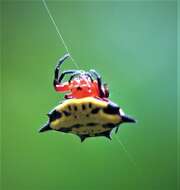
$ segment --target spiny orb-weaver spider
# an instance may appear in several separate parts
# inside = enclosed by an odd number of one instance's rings
[[[70,93],[65,95],[65,101],[63,101],[51,111],[47,114],[49,118],[48,122],[38,131],[43,132],[53,130],[66,133],[70,133],[76,135],[80,138],[82,143],[87,137],[99,137],[103,136],[107,138],[111,139],[111,131],[115,128],[115,133],[118,133],[119,125],[123,123],[135,123],[134,119],[126,115],[120,107],[109,99],[109,92],[106,84],[103,83],[99,74],[95,70],[91,70],[87,72],[80,70],[67,70],[61,73],[60,72],[60,67],[63,62],[70,56],[67,54],[60,59],[55,69],[54,78],[54,87],[57,92],[65,92],[70,91]],[[70,74],[69,81],[65,82],[61,82],[66,74]]]

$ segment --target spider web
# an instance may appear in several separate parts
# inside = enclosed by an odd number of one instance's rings
[[[137,164],[132,156],[127,150],[125,146],[120,139],[121,138],[118,138],[115,134],[115,137],[117,141],[121,146],[123,150],[126,154],[130,162],[136,167],[137,167]]]
[[[65,40],[64,40],[60,31],[51,13],[49,8],[48,8],[47,4],[45,0],[42,0],[42,2],[44,6],[45,10],[46,9],[48,16],[49,14],[50,20],[51,20],[53,25],[54,25],[56,31],[61,41],[67,52],[68,54],[69,52],[70,57],[76,68],[80,68],[79,67],[75,60],[70,53],[68,47],[65,42]]]

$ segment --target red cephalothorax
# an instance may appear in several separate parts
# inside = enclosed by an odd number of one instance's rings
[[[91,70],[88,72],[83,71],[79,70],[69,70],[65,71],[60,74],[60,66],[64,61],[65,59],[69,57],[69,54],[66,54],[65,56],[61,58],[55,69],[54,86],[55,90],[58,92],[68,92],[69,90],[69,94],[66,94],[65,97],[67,99],[75,98],[94,97],[105,99],[108,98],[109,94],[109,92],[106,84],[102,84],[102,81],[100,76],[95,70]],[[62,82],[63,79],[66,74],[70,74],[70,78],[68,82]]]

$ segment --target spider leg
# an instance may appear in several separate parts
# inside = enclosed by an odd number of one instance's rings
[[[55,68],[54,75],[54,85],[60,83],[58,82],[59,80],[59,76],[60,78],[59,74],[60,72],[60,68],[61,64],[70,56],[68,53],[66,54],[61,58],[60,59],[58,62],[58,63]]]
[[[70,83],[75,76],[82,74],[83,71],[79,70],[77,70],[73,73],[72,74],[68,82]]]
[[[66,54],[61,58],[59,59],[58,63],[55,68],[55,78],[58,79],[59,77],[59,72],[61,64],[70,56],[68,53]]]
[[[88,72],[86,72],[82,70],[78,70],[72,74],[68,82],[71,82],[74,77],[83,73],[90,78],[91,82],[93,82],[93,79],[90,73]]]
[[[58,81],[59,85],[63,79],[65,76],[65,75],[69,74],[72,75],[70,74],[75,75],[73,74],[77,73],[77,70],[67,70],[63,72],[62,73],[59,78]]]
[[[86,72],[85,75],[89,77],[91,81],[92,82],[93,82],[93,78],[91,74],[92,73]]]
[[[98,83],[99,93],[100,91],[100,97],[104,97],[105,95],[103,88],[104,90],[101,77],[95,70],[90,70],[89,73],[91,73],[96,79]]]
[[[62,72],[59,78],[59,76],[56,77],[55,75],[54,82],[53,83],[54,87],[59,84],[61,84],[61,82],[67,73],[68,74],[74,74],[72,73],[76,72],[76,70],[67,70],[63,72]]]
[[[70,58],[70,54],[68,53],[67,52],[64,56],[59,59],[59,64],[58,62],[59,67],[69,56]]]
[[[60,72],[60,67],[62,63],[63,65],[64,61],[70,56],[68,53],[66,54],[61,58],[60,59],[58,63],[55,68],[54,75],[54,83],[53,81],[54,87],[58,84],[60,84],[66,74],[72,74],[76,72],[78,70],[68,70],[61,73]]]

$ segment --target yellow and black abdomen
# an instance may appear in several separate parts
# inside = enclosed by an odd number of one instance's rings
[[[118,127],[120,123],[125,122],[135,122],[134,119],[128,117],[124,115],[120,108],[116,104],[99,99],[88,97],[89,98],[75,99],[70,99],[65,101],[56,107],[48,114],[49,118],[48,122],[45,126],[40,129],[40,133],[49,130],[54,130],[67,133],[72,133],[79,136],[82,142],[86,137],[100,136],[104,136],[110,138],[110,132],[114,127]]]

